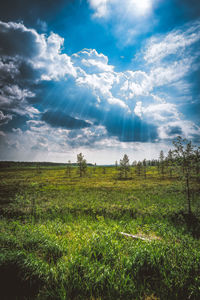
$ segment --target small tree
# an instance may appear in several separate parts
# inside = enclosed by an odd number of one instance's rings
[[[146,170],[147,166],[146,159],[144,159],[143,162],[143,169],[144,177],[146,180]]]
[[[137,165],[137,161],[136,160],[132,162],[132,166],[135,167]]]
[[[194,169],[195,163],[194,147],[191,142],[185,139],[183,139],[179,136],[173,143],[175,148],[173,152],[175,159],[175,163],[181,180],[186,189],[187,199],[188,209],[188,213],[191,214],[191,194],[192,176],[193,178],[195,167]]]
[[[40,163],[37,163],[36,168],[38,174],[41,174],[41,170]]]
[[[169,171],[170,178],[172,178],[173,168],[173,153],[171,149],[168,151],[167,159],[166,157],[167,167]]]
[[[95,175],[96,171],[96,164],[95,162],[93,169],[93,172]]]
[[[118,163],[119,162],[115,161],[115,168],[118,169]]]
[[[159,162],[159,166],[160,172],[162,176],[162,180],[164,177],[164,173],[165,169],[164,171],[165,163],[163,150],[160,151]]]
[[[72,167],[71,166],[71,162],[69,159],[67,165],[66,169],[66,173],[68,177],[71,177],[71,173]]]
[[[133,161],[131,165],[131,175],[133,178],[134,174],[135,168],[137,164],[137,161]]]
[[[81,153],[77,155],[77,163],[80,176],[81,177],[86,173],[87,165],[86,160],[85,160],[83,155],[81,154],[83,153]]]
[[[122,160],[120,160],[120,164],[119,168],[120,174],[120,178],[125,177],[123,178],[127,178],[127,176],[130,170],[129,159],[127,155],[125,153],[124,156]]]
[[[198,147],[194,152],[195,167],[196,171],[197,180],[199,180],[200,178],[200,147]]]
[[[105,174],[106,174],[106,170],[105,165],[102,170],[102,173]]]
[[[138,161],[136,167],[136,174],[139,176],[141,176],[142,172],[142,162],[140,161]]]

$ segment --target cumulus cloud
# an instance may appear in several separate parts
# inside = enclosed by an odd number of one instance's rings
[[[89,74],[107,72],[111,72],[115,69],[114,68],[113,66],[108,64],[108,57],[101,53],[99,53],[94,49],[83,49],[83,50],[79,52],[72,55],[72,60],[75,66],[79,67],[80,68]]]
[[[188,47],[199,41],[193,31],[183,28],[166,35],[159,36],[159,41],[151,39],[147,43],[144,55],[144,66],[139,70],[128,70],[118,73],[110,63],[107,56],[92,49],[84,49],[70,56],[65,53],[63,47],[64,39],[55,33],[46,36],[26,27],[22,24],[0,22],[0,33],[5,41],[0,50],[0,107],[2,111],[0,115],[0,123],[10,139],[9,147],[13,149],[11,139],[16,134],[20,145],[24,144],[24,150],[27,146],[32,152],[47,151],[56,153],[81,147],[101,149],[113,146],[125,148],[134,143],[156,143],[160,140],[170,140],[180,133],[187,137],[198,137],[200,128],[187,117],[183,118],[178,100],[190,85],[187,77],[190,73],[194,60],[191,55],[187,57]],[[23,38],[31,54],[24,53],[21,45],[14,46],[9,38],[16,34],[21,43]],[[188,42],[181,44],[180,36],[189,36]],[[164,56],[162,43],[169,44],[168,50]],[[173,59],[166,61],[165,58],[173,54]],[[158,47],[158,56],[157,61],[154,53]],[[21,132],[13,131],[13,128],[20,128]],[[179,51],[180,47],[185,54],[180,55]]]
[[[19,23],[10,22],[6,23],[0,21],[0,36],[1,42],[0,53],[1,55],[10,56],[18,56],[30,58],[31,57],[37,56],[40,54],[40,50],[43,46],[43,39],[39,36],[35,30],[26,28],[23,24]]]
[[[37,76],[37,80],[43,79],[46,80],[57,80],[61,77],[68,75],[72,76],[76,76],[76,71],[71,61],[70,57],[66,54],[62,54],[61,51],[63,45],[64,39],[52,32],[47,38],[44,34],[39,34],[33,29],[29,29],[20,23],[8,22],[9,23],[0,22],[0,37],[1,41],[0,54],[1,57],[0,70],[10,73],[10,69],[14,74],[23,72],[24,64],[35,71]],[[39,72],[41,75],[39,78]]]
[[[59,35],[52,33],[47,37],[43,34],[39,34],[33,29],[28,28],[21,23],[9,22],[8,23],[0,21],[0,37],[1,41],[0,52],[0,105],[1,109],[6,109],[7,111],[14,112],[18,114],[23,114],[25,113],[29,115],[38,114],[37,110],[29,105],[30,100],[36,97],[36,95],[33,91],[32,86],[37,83],[44,80],[48,81],[53,80],[55,81],[66,76],[76,77],[76,71],[69,56],[61,53],[64,40]]]

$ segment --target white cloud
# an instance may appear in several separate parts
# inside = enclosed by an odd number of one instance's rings
[[[89,6],[94,12],[92,17],[98,19],[102,22],[107,22],[109,25],[112,32],[117,38],[120,42],[120,47],[126,45],[135,43],[135,37],[141,34],[149,32],[152,28],[155,22],[153,15],[154,10],[160,0],[97,0],[88,0]]]
[[[80,67],[83,70],[88,74],[94,74],[106,72],[113,72],[114,68],[114,66],[108,64],[108,57],[102,54],[103,53],[99,53],[94,49],[83,49],[83,50],[79,52],[72,55],[72,61],[75,67],[80,71]]]
[[[135,0],[123,0],[123,2],[119,0],[88,0],[90,6],[94,11],[94,17],[99,18],[104,18],[109,17],[111,13],[112,14],[114,9],[115,14],[117,12],[123,11],[124,14],[131,16],[144,16],[150,13],[151,13],[154,0],[139,0],[141,1]]]
[[[166,65],[164,64],[154,68],[152,68],[149,74],[149,79],[150,83],[149,85],[153,90],[153,87],[164,86],[178,81],[184,77],[190,70],[191,64],[191,60],[189,59],[183,59],[183,60],[172,62],[174,63],[169,63]]]
[[[150,39],[149,43],[148,43],[144,58],[147,62],[152,63],[160,62],[162,59],[170,55],[174,54],[179,55],[183,55],[183,52],[186,47],[188,47],[196,42],[200,40],[200,22],[198,21],[187,29],[186,31],[180,30],[176,30],[171,32],[165,36],[154,37]]]
[[[88,0],[89,3],[92,9],[95,11],[94,16],[95,17],[99,18],[104,17],[108,14],[108,7],[107,7],[109,0]]]
[[[102,101],[112,104],[116,104],[121,106],[126,108],[126,106],[122,100],[112,95],[111,91],[113,84],[116,79],[116,74],[113,66],[108,64],[108,57],[101,53],[99,54],[96,50],[92,49],[83,49],[83,50],[73,55],[72,54],[72,58],[73,62],[77,69],[77,75],[76,81],[77,85],[84,89],[87,88],[95,96],[98,106]]]
[[[122,107],[123,108],[128,109],[126,110],[130,112],[130,111],[128,107],[124,102],[123,100],[122,102],[122,100],[112,96],[111,96],[107,98],[108,103],[112,105],[118,105]]]
[[[143,110],[142,106],[142,102],[140,101],[136,102],[136,104],[134,110],[135,115],[136,115],[141,118],[142,116]]]
[[[126,8],[129,13],[135,15],[139,16],[143,16],[148,14],[151,13],[153,4],[153,1],[151,0],[139,0],[141,1],[135,0],[125,0],[125,4],[127,8]],[[120,2],[118,0],[118,2],[120,6]]]
[[[74,77],[76,77],[76,70],[74,67],[70,57],[66,54],[61,54],[62,47],[64,43],[64,38],[63,38],[58,35],[54,33],[51,33],[47,39],[43,35],[39,36],[43,39],[43,47],[41,48],[41,52],[39,56],[35,59],[35,64],[36,68],[43,69],[44,69],[44,71],[41,77],[42,80],[58,80],[66,76],[66,75],[70,75]]]
[[[189,139],[189,140],[194,138],[192,137],[198,136],[199,138],[200,132],[200,127],[196,125],[195,124],[194,122],[186,120],[178,120],[174,121],[170,121],[165,124],[161,125],[158,129],[159,133],[159,137],[164,140],[165,139],[173,139],[179,135],[180,135],[184,138]]]
[[[153,87],[152,84],[151,79],[147,73],[143,71],[134,71],[136,72],[131,71],[127,71],[121,75],[122,79],[122,84],[120,88],[120,90],[127,99],[130,98],[128,99],[135,97],[135,96],[148,95],[149,93],[149,91],[151,91]]]
[[[175,104],[169,103],[158,103],[154,104],[151,104],[147,106],[142,108],[142,111],[145,117],[152,120],[155,123],[160,124],[160,122],[169,122],[172,120],[180,120],[180,115],[178,112],[177,107]]]
[[[36,30],[27,28],[27,27],[20,23],[10,22],[6,23],[0,21],[0,35],[2,42],[0,50],[0,54],[3,58],[3,56],[10,57],[12,62],[7,63],[3,63],[1,58],[0,65],[0,69],[10,68],[12,72],[19,72],[18,68],[20,60],[25,60],[31,65],[34,70],[40,70],[42,74],[41,77],[42,80],[57,80],[67,75],[71,76],[76,77],[76,70],[73,65],[70,58],[66,53],[62,54],[62,48],[64,41],[64,39],[58,35],[52,32],[49,36],[43,34],[39,34]],[[14,63],[15,69],[13,66]]]

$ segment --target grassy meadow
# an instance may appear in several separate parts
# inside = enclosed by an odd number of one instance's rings
[[[119,179],[117,167],[88,167],[86,175],[80,178],[77,172],[77,167],[73,166],[70,177],[66,171],[66,166],[62,165],[34,165],[12,164],[8,166],[2,164],[0,171],[0,208],[1,212],[0,225],[0,243],[1,247],[0,260],[1,299],[89,299],[93,300],[108,299],[200,299],[200,195],[198,182],[194,181],[192,187],[192,215],[187,215],[187,202],[183,185],[174,174],[171,179],[166,169],[163,179],[159,173],[156,167],[147,167],[147,176],[138,176],[133,166],[127,179]],[[125,237],[121,232],[134,235],[139,238]]]

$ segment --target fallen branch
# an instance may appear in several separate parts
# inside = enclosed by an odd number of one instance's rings
[[[130,237],[134,239],[140,239],[146,241],[151,241],[151,239],[143,237],[142,237],[135,235],[130,234],[122,232],[119,233],[122,234],[122,235]]]

